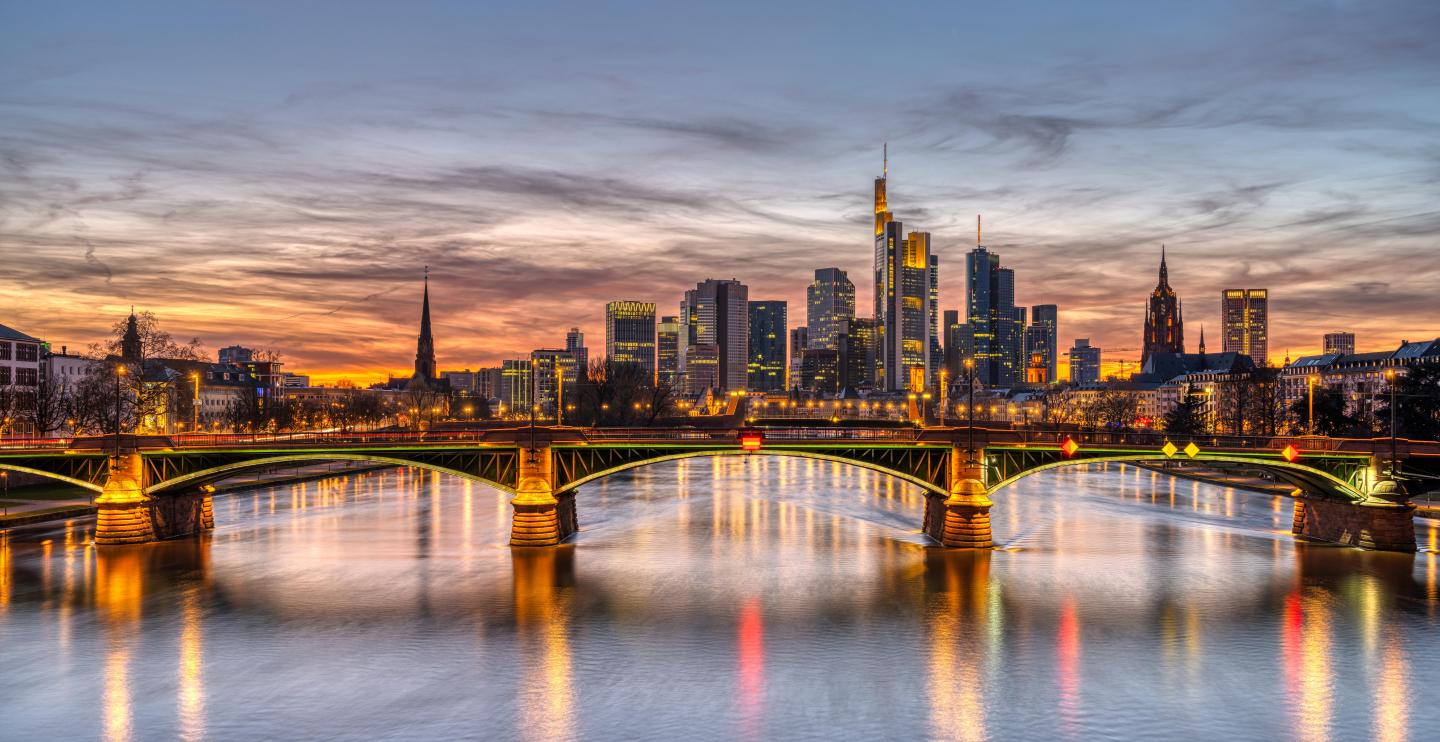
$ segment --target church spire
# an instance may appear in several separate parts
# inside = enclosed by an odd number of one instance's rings
[[[1168,271],[1166,263],[1165,246],[1162,242],[1162,257],[1159,270],[1159,281],[1161,286],[1168,286]]]
[[[1205,355],[1206,351],[1205,339],[1204,334],[1204,325],[1202,324],[1200,333],[1198,351],[1201,356]]]
[[[428,291],[428,264],[425,268],[422,312],[415,364],[415,372],[411,383],[419,381],[430,382],[436,380],[436,365],[432,332]]]

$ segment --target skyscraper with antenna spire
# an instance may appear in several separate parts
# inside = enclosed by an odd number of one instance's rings
[[[878,389],[886,391],[923,391],[931,383],[932,369],[931,315],[936,303],[931,296],[932,268],[929,232],[915,232],[905,235],[902,223],[894,219],[888,207],[887,189],[888,171],[888,142],[883,151],[882,174],[874,182],[874,262],[875,382]]]
[[[999,255],[988,250],[983,244],[981,216],[977,214],[976,246],[967,254],[967,319],[965,345],[974,361],[975,374],[979,381],[987,386],[1008,387],[1023,381],[1025,309],[1015,305],[1015,279],[1013,270],[1001,266]]]

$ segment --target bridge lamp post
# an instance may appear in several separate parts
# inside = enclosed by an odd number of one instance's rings
[[[967,463],[971,464],[975,463],[973,439],[974,425],[974,390],[975,385],[974,362],[973,357],[964,359],[964,365],[967,375],[968,398],[967,411],[967,452],[969,459]]]
[[[1316,374],[1307,375],[1307,398],[1308,424],[1307,429],[1309,435],[1315,436],[1314,413],[1314,409],[1313,405],[1314,399],[1314,389],[1316,381]]]
[[[1393,367],[1385,371],[1385,377],[1388,383],[1390,395],[1389,411],[1390,415],[1390,477],[1393,481],[1396,477],[1398,463],[1397,448],[1396,409],[1396,392],[1397,372]]]
[[[123,364],[117,363],[115,374],[115,453],[118,457],[120,450],[121,420],[121,380],[126,374],[126,370]]]
[[[193,383],[192,416],[192,430],[198,431],[198,411],[200,403],[200,374],[191,372],[190,377]]]
[[[939,372],[939,425],[943,427],[945,424],[947,413],[948,369],[941,368]]]

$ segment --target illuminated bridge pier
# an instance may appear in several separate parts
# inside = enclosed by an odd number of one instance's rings
[[[485,483],[512,494],[512,546],[543,547],[561,543],[580,530],[576,492],[586,483],[620,471],[663,461],[702,456],[786,455],[841,462],[889,474],[922,488],[928,497],[920,529],[940,545],[955,548],[989,548],[994,544],[989,516],[993,498],[1021,477],[1056,467],[1105,462],[1160,465],[1178,461],[1261,470],[1296,492],[1293,532],[1301,538],[1380,550],[1415,551],[1414,506],[1383,464],[1389,441],[1330,441],[1326,439],[1170,440],[1155,434],[1051,434],[1048,441],[1035,442],[1034,435],[1010,430],[976,430],[972,451],[966,429],[792,429],[583,430],[572,428],[515,428],[459,432],[333,435],[146,437],[83,439],[46,448],[0,450],[0,468],[31,473],[86,487],[98,493],[95,543],[105,546],[187,536],[214,527],[210,484],[244,470],[327,461],[361,461],[425,468]],[[1403,470],[1417,472],[1409,483],[1417,488],[1440,481],[1440,443],[1405,443]]]

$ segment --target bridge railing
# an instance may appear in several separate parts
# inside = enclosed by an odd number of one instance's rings
[[[1157,431],[1027,431],[1022,428],[1015,431],[1020,437],[1022,443],[1061,443],[1066,438],[1072,438],[1080,445],[1149,447],[1160,448],[1168,441],[1180,446],[1193,442],[1202,449],[1242,449],[1280,451],[1287,446],[1293,446],[1300,451],[1341,451],[1347,439],[1301,436],[1246,436],[1203,434],[1173,434]]]
[[[5,436],[0,438],[0,449],[34,450],[47,449],[66,449],[70,444],[72,439],[68,437],[58,438],[18,437]]]
[[[591,429],[584,432],[585,441],[592,443],[619,442],[735,442],[739,431],[735,429],[654,429],[637,428],[633,429]],[[868,440],[913,441],[918,439],[919,431],[913,428],[899,428],[780,427],[762,429],[767,442],[831,440]]]

